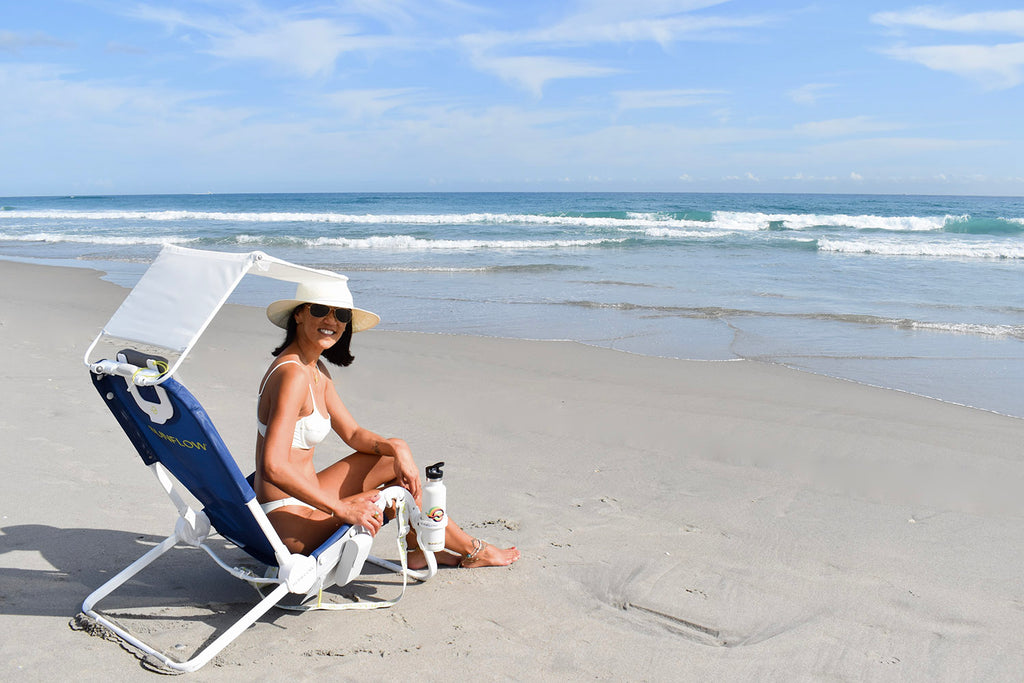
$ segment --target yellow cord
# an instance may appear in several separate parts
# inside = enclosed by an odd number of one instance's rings
[[[153,364],[160,373],[153,379],[158,380],[168,372],[169,368],[166,362],[158,360],[152,360]],[[132,374],[132,383],[136,384],[136,377],[139,373],[150,369],[147,367],[145,368],[139,368]]]

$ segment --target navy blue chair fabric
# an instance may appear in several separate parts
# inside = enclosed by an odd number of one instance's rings
[[[159,462],[201,503],[214,528],[223,536],[263,563],[272,566],[277,564],[271,545],[246,505],[255,495],[252,487],[242,474],[205,410],[187,389],[174,378],[168,379],[157,387],[132,387],[143,400],[142,405],[130,394],[128,381],[122,377],[90,373],[95,387],[147,465]],[[158,404],[169,400],[171,413],[163,422],[156,422],[143,407],[147,403]]]

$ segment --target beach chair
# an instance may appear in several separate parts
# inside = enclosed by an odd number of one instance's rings
[[[423,581],[437,573],[433,554],[426,553],[428,568],[417,571],[406,568],[404,538],[410,527],[419,524],[420,512],[407,490],[391,486],[380,493],[380,509],[395,505],[401,565],[370,556],[371,535],[364,527],[345,525],[308,556],[289,552],[256,500],[251,483],[242,474],[205,410],[188,390],[172,375],[246,271],[258,267],[258,274],[292,281],[314,277],[343,277],[290,264],[254,251],[249,254],[226,254],[168,247],[159,256],[87,351],[85,357],[95,388],[179,512],[173,533],[88,596],[82,606],[83,613],[170,669],[193,672],[201,667],[286,596],[296,594],[303,597],[292,609],[371,609],[393,605],[395,601],[323,604],[323,591],[334,585],[345,585],[358,577],[366,561],[403,574],[402,595],[409,577]],[[97,604],[178,544],[204,549],[228,573],[257,587],[262,597],[249,611],[187,661],[178,661],[153,647],[96,609]],[[235,567],[222,560],[207,541],[218,534],[270,569],[261,576],[246,567]],[[127,341],[141,348],[122,349],[111,358],[89,359],[101,338]],[[192,507],[178,491],[180,486],[198,502],[199,510]],[[178,356],[171,361],[153,352],[153,348]]]

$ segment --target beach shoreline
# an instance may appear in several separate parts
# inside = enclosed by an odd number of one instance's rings
[[[871,195],[644,193],[430,193],[374,193],[124,196],[17,199],[0,211],[0,249],[7,255],[107,269],[109,280],[130,287],[164,244],[237,252],[260,250],[291,262],[350,275],[354,295],[385,312],[382,330],[450,333],[521,339],[570,339],[599,347],[659,357],[702,360],[747,359],[903,391],[1024,418],[1024,394],[1013,389],[1024,382],[1024,318],[1016,295],[1024,261],[1024,199]],[[242,284],[232,301],[257,306],[275,294],[254,277]]]
[[[1024,473],[1024,420],[764,363],[683,361],[624,353],[582,344],[373,330],[354,338],[354,365],[333,372],[343,398],[361,424],[409,440],[420,465],[445,459],[451,514],[485,541],[517,544],[524,558],[509,569],[447,570],[425,585],[413,585],[396,608],[358,615],[269,613],[197,675],[201,680],[274,679],[293,671],[301,677],[538,679],[729,680],[859,679],[919,680],[1012,679],[1024,666],[1024,656],[1006,636],[1024,629],[1024,594],[1014,569],[1024,560],[1024,509],[1014,485]],[[172,530],[175,514],[90,386],[81,355],[127,293],[93,271],[0,261],[0,332],[4,348],[0,424],[6,437],[0,558],[1,675],[8,680],[143,678],[151,675],[117,645],[67,628],[85,595]],[[228,305],[180,370],[180,378],[204,404],[244,472],[251,468],[256,387],[281,334],[253,307]],[[129,592],[123,610],[162,606],[144,614],[167,647],[199,645],[208,635],[207,623],[243,612],[253,595],[199,554],[182,549]],[[346,454],[336,439],[316,453],[319,466]],[[207,605],[189,613],[180,604]]]
[[[838,371],[838,367],[804,367],[790,359],[768,357],[760,358],[748,358],[730,354],[721,358],[721,352],[707,352],[689,357],[619,348],[605,340],[582,340],[570,338],[543,338],[532,336],[503,336],[497,332],[467,331],[448,332],[424,329],[412,329],[407,325],[401,325],[396,331],[426,334],[448,335],[452,334],[476,337],[527,341],[576,343],[593,348],[611,350],[619,353],[688,362],[740,362],[745,361],[782,367],[808,374],[821,376],[885,390],[889,390],[1009,417],[1024,419],[1015,401],[1008,402],[1004,399],[993,399],[989,390],[982,390],[976,402],[950,397],[948,386],[941,382],[928,388],[923,385],[918,387],[895,386],[892,374],[886,375],[884,370],[868,372],[860,371],[845,373]],[[48,267],[63,267],[94,271],[105,281],[122,287],[126,292],[130,290],[149,264],[41,258],[0,255],[0,261]],[[232,303],[261,310],[264,306],[257,302],[267,299],[266,291],[248,291],[245,284],[251,284],[252,279],[246,279],[231,299]],[[392,323],[384,319],[382,331]],[[1011,371],[1009,385],[1017,371]]]

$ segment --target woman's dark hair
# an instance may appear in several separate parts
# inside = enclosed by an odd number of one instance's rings
[[[344,367],[348,366],[353,362],[354,358],[350,351],[350,347],[352,335],[352,322],[346,324],[340,338],[333,346],[322,353],[322,357],[333,364]],[[294,314],[297,307],[288,316],[285,339],[281,345],[272,351],[273,356],[279,356],[294,340],[297,333],[297,322]]]

